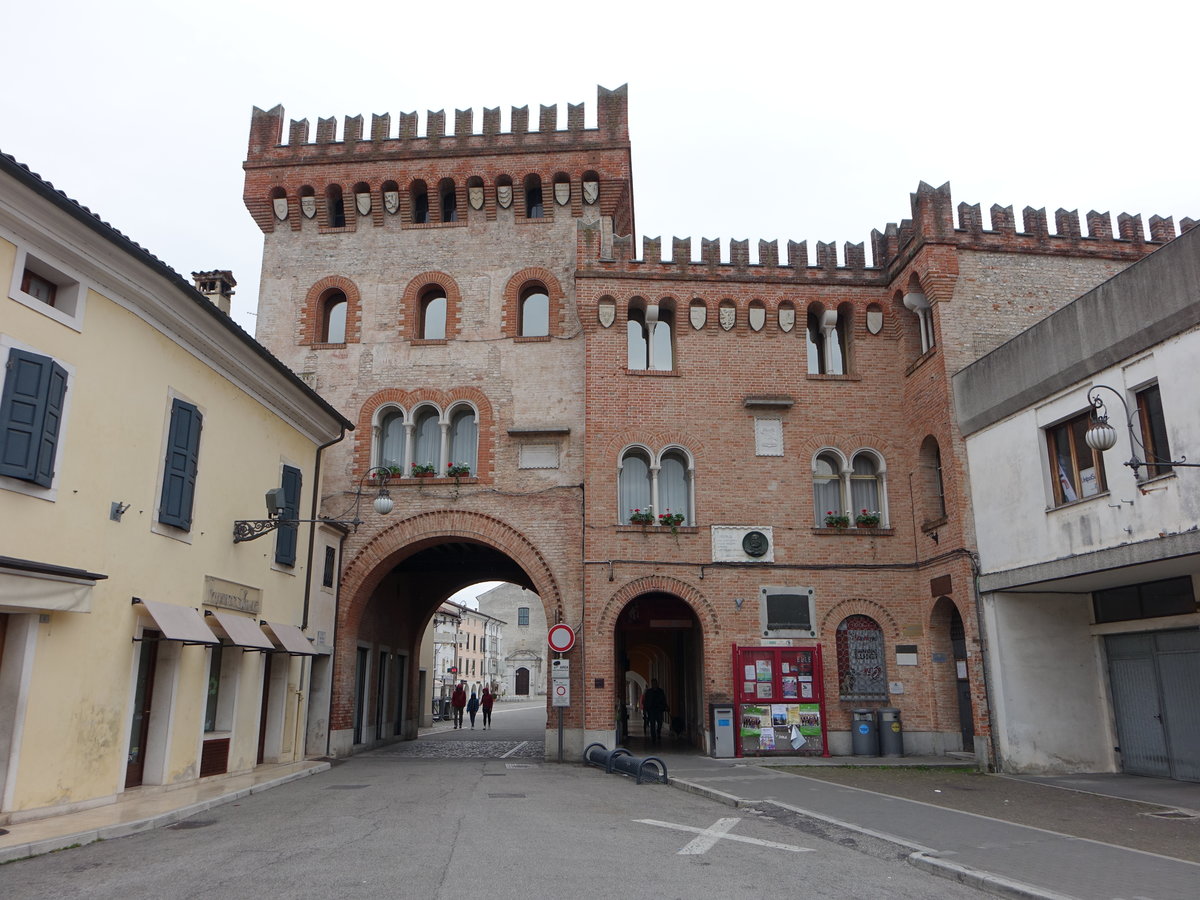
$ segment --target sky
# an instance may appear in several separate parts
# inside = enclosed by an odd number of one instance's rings
[[[701,238],[749,239],[754,260],[758,239],[808,241],[811,259],[818,241],[868,243],[871,231],[910,215],[909,195],[921,181],[951,184],[954,201],[1023,208],[1070,209],[1131,213],[1200,218],[1200,181],[1193,166],[1200,125],[1188,91],[1198,13],[1181,0],[1155,4],[913,2],[692,4],[507,2],[406,3],[239,0],[187,2],[49,0],[9,5],[4,18],[8,35],[3,58],[7,88],[0,102],[0,150],[19,160],[183,274],[228,267],[238,281],[233,317],[252,333],[263,238],[242,204],[242,172],[252,108],[284,105],[288,119],[338,118],[388,112],[395,130],[400,112],[436,110],[475,109],[500,106],[505,129],[512,106],[558,105],[585,102],[587,125],[595,123],[597,86],[628,86],[638,236],[692,237],[695,255]]]

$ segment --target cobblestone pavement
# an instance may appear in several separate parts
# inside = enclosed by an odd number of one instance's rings
[[[442,739],[438,740],[421,740],[401,742],[360,755],[394,758],[447,759],[545,759],[544,741],[480,740],[464,740]]]

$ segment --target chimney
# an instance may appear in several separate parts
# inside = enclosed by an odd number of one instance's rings
[[[196,289],[228,316],[231,309],[231,299],[234,293],[233,289],[237,283],[230,270],[214,270],[206,272],[193,272],[192,275]]]

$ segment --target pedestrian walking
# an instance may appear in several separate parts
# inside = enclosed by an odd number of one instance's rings
[[[645,713],[648,719],[650,739],[652,743],[661,743],[661,731],[663,717],[667,710],[668,706],[665,693],[656,679],[651,681],[651,686],[645,693],[643,699]]]
[[[488,687],[484,687],[481,698],[480,705],[483,715],[483,729],[487,730],[491,723],[492,710],[494,702],[494,696]]]
[[[463,713],[467,702],[466,689],[466,682],[462,681],[455,689],[451,698],[451,704],[453,711],[455,729],[461,729],[463,724]]]
[[[466,708],[470,721],[472,731],[475,727],[476,716],[480,705],[480,701],[473,689],[467,703]]]

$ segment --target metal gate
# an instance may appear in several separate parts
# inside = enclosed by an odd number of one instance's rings
[[[1111,689],[1123,770],[1127,773],[1171,778],[1189,781],[1200,781],[1200,707],[1195,698],[1200,695],[1200,630],[1116,635],[1106,637]]]

